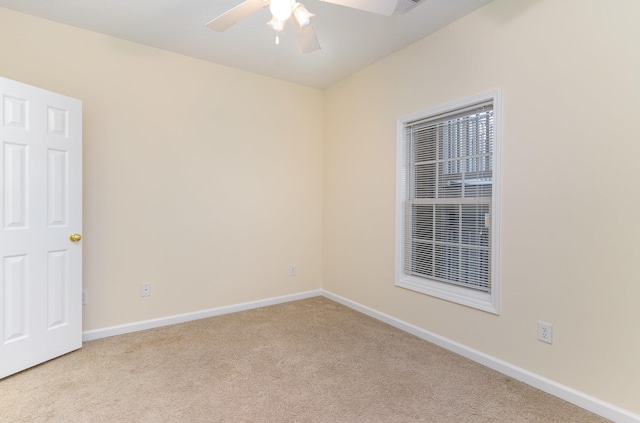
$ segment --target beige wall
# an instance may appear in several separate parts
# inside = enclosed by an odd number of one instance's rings
[[[0,75],[78,98],[84,103],[84,287],[89,293],[89,304],[84,309],[84,331],[314,289],[321,287],[621,407],[640,414],[640,320],[637,241],[639,234],[635,172],[640,145],[635,136],[640,99],[640,60],[638,52],[640,1],[618,0],[614,5],[598,0],[498,0],[429,37],[322,92],[38,19],[0,8],[0,36],[4,41]],[[395,118],[496,87],[503,89],[502,315],[488,314],[393,286],[395,165]],[[538,319],[554,324],[554,344],[550,346],[535,340]],[[152,282],[152,298],[139,298],[141,282]],[[298,277],[287,276],[290,263],[298,264]]]
[[[322,91],[263,77],[55,23],[0,9],[0,37],[3,41],[0,75],[81,99],[84,113],[84,264],[83,279],[90,303],[84,307],[84,331],[321,288]],[[140,298],[140,283],[152,282],[152,297]],[[298,276],[289,277],[289,264],[296,263]]]
[[[606,2],[598,0],[498,0],[325,91],[324,196],[324,261],[323,288],[636,413],[640,412],[640,286],[638,274],[640,229],[638,114],[640,110],[640,25],[640,2],[633,0]],[[500,317],[396,287],[394,285],[395,122],[398,117],[499,87],[503,90],[502,254],[501,259],[502,292]],[[538,319],[554,324],[554,344],[549,346],[536,340]]]

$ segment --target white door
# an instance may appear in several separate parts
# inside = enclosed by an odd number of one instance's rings
[[[82,227],[82,168],[82,103],[77,100],[0,77],[0,344],[0,378],[82,347],[82,268],[82,249],[79,237]]]

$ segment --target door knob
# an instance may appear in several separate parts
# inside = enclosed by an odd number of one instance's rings
[[[82,238],[82,236],[80,234],[74,233],[70,235],[69,239],[73,242],[77,242],[81,240]]]

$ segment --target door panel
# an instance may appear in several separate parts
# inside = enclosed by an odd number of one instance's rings
[[[82,307],[81,302],[82,242],[72,242],[69,237],[71,233],[82,233],[82,191],[82,113],[80,101],[0,77],[0,147],[2,169],[0,173],[1,226],[0,241],[0,308],[0,378],[9,375],[81,347]]]
[[[47,205],[48,217],[47,221],[49,226],[65,226],[67,223],[67,204],[68,206],[67,195],[68,185],[66,180],[66,176],[69,172],[68,165],[68,153],[64,151],[48,149],[48,178],[47,197],[48,201]]]
[[[22,256],[4,257],[3,264],[4,270],[2,291],[4,295],[3,312],[4,330],[4,334],[3,338],[6,344],[22,338],[26,336],[27,318],[27,300],[26,295],[27,287],[28,255],[20,255]]]
[[[48,328],[51,329],[63,325],[68,324],[68,307],[67,300],[69,296],[68,288],[67,265],[67,251],[55,251],[48,253],[47,282],[48,280],[47,292]]]
[[[5,142],[3,143],[4,153],[4,167],[3,165],[4,189],[3,203],[4,209],[4,228],[9,229],[26,228],[26,204],[28,196],[28,189],[26,185],[28,169],[28,162],[27,158],[28,150],[26,145],[17,144]]]

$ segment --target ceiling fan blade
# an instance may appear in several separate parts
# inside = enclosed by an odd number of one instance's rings
[[[300,25],[296,24],[294,19],[294,26],[296,27],[298,34],[298,40],[300,49],[303,54],[310,53],[318,50],[321,48],[318,41],[315,31],[312,24],[308,24],[302,27]]]
[[[325,2],[357,9],[382,15],[389,16],[393,14],[397,6],[398,0],[320,0]]]
[[[264,0],[245,0],[244,2],[215,18],[205,25],[209,28],[220,32],[224,31],[242,19],[262,8],[266,5]]]

